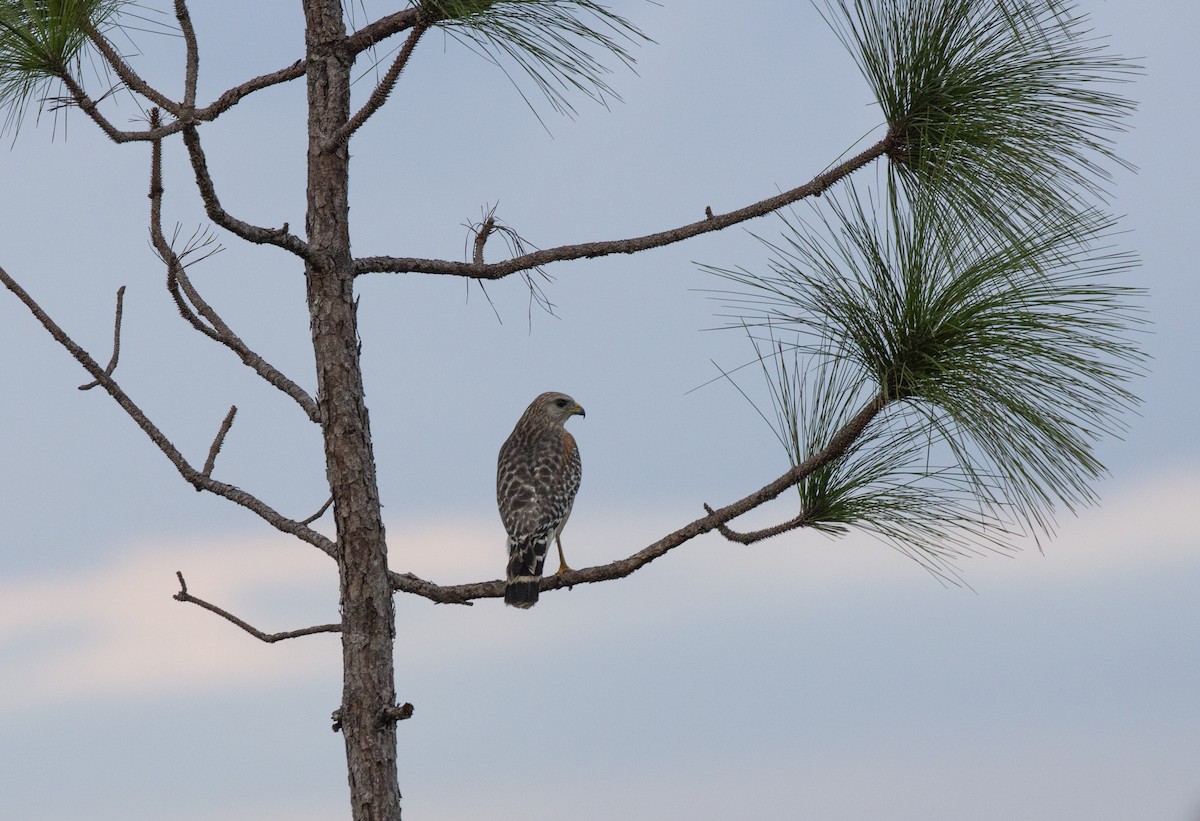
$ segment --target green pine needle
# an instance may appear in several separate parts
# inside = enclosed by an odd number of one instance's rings
[[[630,68],[635,61],[629,47],[649,39],[630,22],[595,0],[424,0],[419,5],[439,21],[437,25],[463,40],[478,53],[502,68],[511,60],[526,73],[557,112],[570,115],[576,112],[569,98],[576,91],[604,105],[610,99],[621,99],[605,78],[612,72],[602,59],[606,53]]]
[[[770,274],[709,268],[740,287],[732,301],[739,324],[797,332],[796,349],[815,358],[822,378],[805,382],[804,391],[784,369],[769,375],[781,430],[805,430],[785,443],[793,463],[816,451],[870,394],[881,391],[889,398],[896,434],[856,443],[854,454],[828,468],[840,487],[855,483],[855,470],[875,479],[908,471],[923,458],[948,467],[928,472],[948,481],[956,492],[909,497],[906,510],[933,535],[946,526],[942,519],[967,503],[955,495],[966,487],[979,514],[969,526],[977,535],[994,531],[999,521],[1014,521],[1034,535],[1052,530],[1054,509],[1093,501],[1090,483],[1104,471],[1093,449],[1100,436],[1122,431],[1121,414],[1138,403],[1128,384],[1140,371],[1145,356],[1130,339],[1142,321],[1135,303],[1142,292],[1114,281],[1136,265],[1136,259],[1109,246],[1113,221],[1092,211],[1029,227],[1021,244],[981,236],[968,224],[948,218],[926,197],[907,207],[893,200],[879,211],[867,208],[852,187],[815,226],[788,223],[784,242],[774,245]],[[888,517],[852,509],[841,518],[857,524]],[[829,363],[845,362],[858,379],[849,383]],[[879,456],[867,455],[867,447],[879,447]]]
[[[1115,91],[1113,85],[1129,81],[1140,67],[1108,52],[1102,40],[1091,34],[1086,17],[1064,0],[826,0],[826,19],[855,58],[881,106],[893,143],[891,172],[910,198],[933,191],[943,198],[943,205],[1015,237],[1023,224],[1040,221],[1046,214],[1072,210],[1078,198],[1104,198],[1113,165],[1129,167],[1114,155],[1111,140],[1135,105]]]
[[[0,109],[6,110],[6,128],[18,125],[32,100],[46,100],[51,83],[69,74],[77,76],[80,56],[88,41],[88,30],[103,30],[123,0],[0,0]]]

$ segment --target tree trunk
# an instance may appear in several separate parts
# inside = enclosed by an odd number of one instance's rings
[[[396,761],[396,728],[383,711],[395,703],[393,656],[394,614],[392,592],[388,578],[386,548],[359,357],[348,223],[349,152],[344,144],[328,151],[329,139],[349,118],[351,56],[343,43],[345,31],[340,0],[305,0],[307,55],[308,136],[307,236],[312,254],[306,266],[307,293],[329,484],[333,495],[339,560],[344,680],[341,721],[345,744],[354,821],[395,821],[401,817]]]

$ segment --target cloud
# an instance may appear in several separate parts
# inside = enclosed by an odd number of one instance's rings
[[[136,544],[97,567],[0,581],[0,705],[25,705],[91,698],[253,687],[337,674],[339,653],[336,636],[314,636],[267,646],[211,613],[173,601],[176,569],[184,570],[191,593],[226,608],[267,632],[337,621],[337,582],[334,564],[317,552],[269,533],[203,543],[191,538]],[[618,584],[593,585],[551,594],[533,612],[512,614],[498,601],[483,601],[472,607],[438,605],[410,596],[397,596],[398,638],[410,659],[482,659],[524,648],[568,642],[604,644],[648,622],[665,629],[688,619],[722,593],[804,597],[855,590],[861,596],[885,586],[935,584],[918,566],[866,536],[833,540],[803,532],[745,548],[710,537],[685,546]],[[1066,522],[1040,555],[1032,544],[1015,558],[989,557],[962,562],[964,577],[981,592],[995,585],[1076,585],[1139,568],[1182,562],[1199,556],[1200,528],[1191,506],[1200,495],[1200,475],[1178,475],[1107,490],[1103,503]],[[504,549],[496,522],[418,523],[394,522],[388,525],[394,568],[447,584],[500,577]],[[578,566],[601,563],[638,550],[670,529],[661,514],[609,516],[593,511],[573,519],[567,556]]]

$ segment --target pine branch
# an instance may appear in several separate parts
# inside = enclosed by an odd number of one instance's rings
[[[253,495],[232,485],[214,480],[194,468],[176,447],[90,355],[70,338],[37,303],[4,269],[0,267],[0,282],[21,300],[52,337],[80,363],[143,431],[176,468],[186,481],[198,489],[206,490],[248,509],[280,531],[290,534],[316,547],[336,560],[339,553],[338,545],[325,536],[282,515]]]
[[[816,176],[808,183],[725,214],[713,214],[709,208],[703,220],[652,234],[626,239],[575,244],[542,249],[496,263],[456,262],[441,260],[376,256],[356,259],[353,264],[356,275],[379,272],[396,273],[418,273],[448,275],[484,280],[495,280],[555,262],[617,254],[631,254],[676,243],[702,234],[721,230],[748,220],[769,214],[807,197],[819,196],[831,186],[874,160],[886,155],[891,147],[891,138],[886,138],[861,153]]]

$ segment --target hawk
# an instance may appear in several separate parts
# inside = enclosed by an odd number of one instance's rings
[[[544,564],[550,542],[556,541],[560,562],[559,573],[569,570],[562,553],[560,534],[569,516],[581,479],[581,460],[574,437],[563,426],[571,415],[585,416],[584,409],[571,397],[559,392],[548,392],[540,395],[529,405],[499,452],[497,475],[497,499],[500,515],[508,535],[507,545],[508,557],[505,603],[525,610],[537,603]]]

